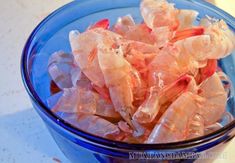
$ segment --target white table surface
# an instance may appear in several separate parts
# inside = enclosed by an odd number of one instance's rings
[[[0,78],[0,163],[24,163],[28,162],[41,163],[51,163],[55,162],[52,158],[58,158],[62,163],[67,163],[68,161],[60,151],[45,127],[42,121],[33,109],[22,83],[20,72],[20,59],[22,50],[25,42],[30,33],[33,29],[44,17],[57,8],[70,1],[71,0],[6,0],[8,1],[0,0]],[[231,162],[235,162],[235,140],[234,140],[224,149],[225,159],[218,159],[213,163]]]

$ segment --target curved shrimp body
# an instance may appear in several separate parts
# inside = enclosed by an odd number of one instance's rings
[[[200,96],[192,94],[191,92],[187,92],[183,94],[173,102],[160,119],[152,131],[149,137],[146,142],[147,143],[164,143],[180,141],[185,139],[187,135],[186,130],[191,117],[193,116],[200,107],[201,100],[202,100]]]
[[[223,58],[227,56],[232,53],[235,48],[235,37],[234,33],[230,30],[227,24],[222,20],[218,21],[211,24],[212,25],[206,26],[205,34],[208,34],[210,37],[211,43],[211,47],[212,47],[210,52],[208,55],[208,59],[218,59]],[[201,25],[205,25],[202,19],[201,24]]]
[[[205,25],[205,28],[204,35],[196,36],[187,38],[176,42],[175,44],[181,49],[181,53],[184,55],[190,55],[194,57],[196,61],[201,61],[209,59],[218,59],[223,58],[227,56],[231,53],[232,53],[235,47],[235,36],[232,31],[228,28],[227,24],[222,20],[217,22],[216,22]],[[205,21],[201,21],[204,23],[200,23],[203,24],[201,25],[206,24]]]
[[[163,87],[172,83],[176,80],[182,75],[183,75],[187,73],[194,73],[194,63],[191,57],[192,56],[185,56],[183,60],[182,60],[177,47],[173,46],[166,46],[159,52],[148,66],[149,74],[148,76],[149,80],[149,86],[156,85],[159,87],[159,90],[163,88]]]
[[[205,98],[206,100],[200,114],[205,118],[205,125],[210,125],[214,123],[220,119],[225,111],[227,102],[227,94],[220,79],[220,78],[217,73],[214,73],[213,75],[203,82],[201,84],[199,88],[201,90],[199,94],[201,96]]]
[[[148,123],[152,122],[158,113],[160,108],[159,103],[159,97],[157,89],[154,88],[156,87],[151,87],[150,89],[150,93],[149,97],[145,100],[143,104],[141,105],[140,106],[133,116],[133,119],[139,122],[140,123]]]
[[[52,54],[49,60],[48,65],[48,70],[49,74],[52,79],[60,89],[69,88],[76,86],[76,83],[81,73],[81,71],[74,61],[74,59],[73,55],[67,54],[61,51],[60,51]]]
[[[104,77],[106,86],[109,90],[110,96],[114,106],[117,112],[119,112],[126,122],[131,125],[131,116],[134,112],[134,108],[132,104],[133,100],[133,96],[130,72],[131,74],[131,66],[124,58],[121,50],[116,50],[110,47],[106,47],[106,46],[101,44],[99,45],[97,54],[100,67]]]
[[[191,76],[187,75],[183,75],[177,80],[173,83],[159,91],[157,87],[155,86],[151,87],[150,89],[150,93],[148,97],[144,102],[138,109],[133,116],[133,119],[137,121],[142,124],[149,123],[150,123],[155,119],[158,114],[163,114],[168,106],[176,99],[182,94],[187,91],[195,92],[196,87],[195,82]]]
[[[84,74],[96,85],[100,87],[104,87],[105,83],[98,61],[97,54],[97,47],[100,41],[101,41],[106,37],[110,38],[110,40],[113,40],[122,37],[110,31],[102,29],[103,28],[95,28],[97,29],[92,29],[85,32],[81,34],[75,31],[70,32],[70,42],[72,50],[74,56],[76,61]]]
[[[87,132],[101,137],[110,138],[118,136],[118,135],[120,132],[118,126],[104,119],[94,115],[86,114],[77,114],[79,115],[74,115],[65,117],[64,119],[79,129],[80,129]]]
[[[64,89],[63,92],[52,96],[48,99],[48,103],[53,109],[51,110],[55,112],[76,113],[95,114],[100,116],[109,118],[114,119],[119,119],[121,118],[119,114],[115,110],[113,105],[105,100],[105,99],[98,94],[94,92],[88,88],[88,89],[84,87],[77,87],[77,88]],[[84,86],[84,84],[80,85]]]
[[[177,11],[174,7],[174,4],[171,4],[169,3],[165,0],[143,0],[140,5],[140,8],[142,16],[144,20],[148,27],[149,27],[152,29],[159,27],[167,26],[171,29],[177,29],[177,28],[179,24],[177,17]]]

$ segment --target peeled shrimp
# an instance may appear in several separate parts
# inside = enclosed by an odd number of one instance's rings
[[[120,131],[117,125],[115,125],[108,121],[104,119],[94,115],[86,114],[77,114],[79,115],[74,115],[67,117],[63,118],[67,121],[79,129],[98,136],[106,138],[114,137],[120,133]]]
[[[185,29],[185,28],[189,28],[193,27],[193,23],[194,23],[199,13],[197,11],[193,10],[192,10],[180,9],[182,10],[178,10],[178,12],[177,16],[180,23],[179,22],[179,26],[178,30]]]
[[[177,17],[177,11],[174,7],[174,4],[168,3],[167,0],[143,0],[140,5],[140,10],[143,18],[148,27],[149,27],[152,29],[159,27],[167,26],[171,29],[177,29],[177,28],[179,24]]]
[[[60,51],[59,52],[53,53],[50,58],[48,62],[48,72],[52,79],[60,89],[69,88],[70,88],[76,85],[76,83],[79,78],[81,74],[81,70],[79,68],[75,63],[73,55],[64,53],[65,52]]]
[[[134,119],[140,123],[148,123],[152,122],[158,113],[160,108],[159,104],[159,100],[158,91],[154,88],[156,87],[151,87],[150,90],[150,94],[149,96],[144,102],[138,109],[133,116],[133,120]]]
[[[133,119],[137,120],[140,123],[151,123],[159,113],[163,114],[168,106],[183,93],[186,91],[190,91],[195,92],[192,85],[193,81],[192,77],[188,75],[184,75],[174,82],[166,87],[159,91],[157,87],[151,87],[149,96],[144,102],[138,109],[133,116]]]
[[[186,92],[180,96],[176,101],[174,101],[162,116],[152,131],[149,137],[146,142],[147,143],[164,143],[180,141],[185,139],[187,135],[187,127],[190,119],[196,112],[201,106],[201,103],[203,100],[200,96],[192,94],[191,92]]]
[[[201,25],[203,25],[206,27],[205,34],[210,36],[211,46],[210,53],[207,54],[207,58],[210,59],[218,59],[223,58],[227,56],[232,53],[235,48],[235,37],[234,33],[230,30],[227,24],[222,20],[221,20],[214,22],[211,20],[205,18],[201,21]],[[210,22],[208,26],[206,22],[206,21],[208,22],[208,21]]]
[[[52,96],[48,101],[47,103],[54,109],[51,110],[55,112],[76,113],[95,114],[104,117],[115,119],[120,119],[120,115],[114,109],[113,104],[109,103],[98,94],[94,92],[91,90],[85,88],[78,87],[76,88],[64,89],[62,92]]]
[[[205,118],[205,125],[209,125],[214,123],[220,119],[225,111],[227,102],[227,94],[219,77],[217,73],[214,73],[212,76],[203,82],[201,84],[199,88],[201,90],[199,94],[201,96],[205,98],[206,100],[200,114]]]
[[[222,20],[218,21],[220,22],[215,22],[208,25],[210,26],[205,26],[205,30],[204,35],[201,35],[187,38],[183,40],[176,42],[176,45],[181,49],[181,53],[185,55],[190,55],[194,57],[196,61],[201,61],[209,59],[218,59],[223,58],[232,53],[235,47],[235,37],[231,30],[228,27],[226,23]]]
[[[159,52],[148,66],[149,73],[148,74],[148,78],[149,84],[150,86],[154,85],[158,86],[159,90],[175,81],[176,80],[181,76],[187,73],[192,75],[195,73],[194,64],[194,60],[190,57],[192,56],[185,56],[183,60],[182,60],[180,55],[179,54],[179,50],[177,47],[168,45],[170,46],[165,47]]]
[[[97,47],[100,41],[106,37],[110,37],[111,40],[115,40],[116,38],[120,38],[120,36],[110,31],[102,29],[103,28],[99,28],[95,29],[89,30],[81,34],[76,31],[71,31],[69,37],[72,50],[74,56],[76,61],[84,74],[95,84],[100,87],[103,87],[105,84],[104,78],[98,62],[97,53]]]
[[[132,104],[133,100],[133,94],[132,90],[130,72],[131,74],[131,67],[129,63],[125,60],[123,56],[122,51],[116,51],[113,49],[104,45],[100,44],[97,54],[100,67],[104,77],[106,86],[109,90],[110,96],[117,113],[118,111],[123,118],[128,124],[132,124],[131,120],[131,116],[134,112],[134,108]]]
[[[116,23],[113,28],[113,31],[123,36],[124,35],[128,32],[130,27],[135,25],[135,22],[131,15],[127,15],[119,18],[118,19]]]
[[[128,31],[123,35],[123,38],[130,40],[132,40],[146,43],[150,44],[154,44],[155,43],[155,39],[154,35],[151,34],[151,29],[150,29],[144,24],[139,24],[141,25],[130,26]]]

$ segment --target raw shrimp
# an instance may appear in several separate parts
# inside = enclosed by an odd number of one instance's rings
[[[193,78],[192,77],[188,75],[184,75],[177,80],[173,83],[159,91],[157,87],[151,87],[150,90],[150,95],[138,109],[133,116],[133,120],[134,119],[140,123],[151,123],[154,119],[159,113],[163,114],[165,112],[165,108],[166,108],[178,97],[183,93],[187,91],[193,91],[194,89],[189,90],[191,85],[189,84],[193,82]]]
[[[184,55],[190,55],[194,57],[196,61],[201,61],[209,59],[218,59],[223,58],[230,54],[234,51],[235,45],[235,37],[233,33],[228,27],[226,23],[222,20],[220,20],[220,21],[209,24],[209,26],[205,26],[205,30],[204,35],[196,36],[187,38],[176,42],[176,45],[181,49],[181,53]]]
[[[148,123],[152,122],[158,113],[160,108],[159,104],[159,100],[157,88],[156,90],[155,87],[151,87],[150,90],[150,94],[149,96],[144,102],[138,109],[133,116],[133,120],[134,119],[140,123]]]
[[[78,93],[76,88],[71,88],[67,89],[64,89],[62,93],[61,93],[62,95],[58,100],[54,106],[53,105],[52,111],[55,112],[60,112],[73,113],[77,113],[77,107],[76,109],[77,101]],[[50,101],[48,101],[49,104],[53,102],[51,99]],[[57,100],[55,99],[57,98],[53,97],[51,98]]]
[[[111,38],[109,39],[115,41],[113,40],[120,38],[120,36],[110,31],[102,29],[103,28],[94,28],[96,29],[89,30],[81,34],[79,32],[75,31],[71,31],[69,37],[72,50],[74,56],[76,61],[84,74],[95,84],[100,87],[103,87],[105,84],[104,78],[99,65],[97,55],[97,47],[99,43],[99,41],[101,41],[106,37]]]
[[[70,31],[69,38],[73,55],[68,55],[63,52],[54,53],[48,62],[48,71],[53,81],[51,88],[51,97],[47,99],[47,104],[57,115],[84,131],[109,139],[131,143],[166,143],[192,139],[221,128],[220,124],[229,124],[234,118],[226,111],[226,101],[231,102],[233,96],[231,80],[217,67],[217,59],[227,57],[235,48],[235,36],[223,20],[219,21],[209,17],[202,19],[200,25],[193,24],[199,13],[193,10],[178,9],[171,3],[166,0],[142,0],[140,4],[140,11],[144,21],[137,24],[131,15],[121,16],[111,28],[109,19],[103,19],[91,25],[82,33]]]
[[[131,120],[131,116],[132,116],[135,110],[132,104],[133,100],[133,94],[132,90],[130,72],[131,74],[131,65],[125,60],[123,56],[122,51],[119,50],[115,52],[115,50],[105,45],[100,44],[98,48],[98,54],[97,54],[100,67],[102,72],[104,76],[105,82],[106,85],[109,90],[110,96],[117,113],[118,111],[125,121],[133,127]]]
[[[195,77],[196,80],[198,84],[199,84],[211,76],[216,72],[217,68],[217,60],[213,59],[209,59],[208,61],[207,59],[207,65],[204,67],[199,69],[197,75]]]
[[[177,16],[180,23],[179,24],[178,30],[185,29],[185,28],[189,28],[193,27],[193,23],[194,23],[199,13],[197,11],[193,10],[192,10],[180,9],[182,10],[178,10]]]
[[[73,115],[66,118],[64,119],[79,129],[98,136],[106,138],[114,137],[120,133],[120,131],[117,125],[115,125],[108,121],[104,119],[94,115],[86,114],[80,114],[76,115]]]
[[[127,15],[119,18],[118,19],[116,23],[113,28],[113,31],[123,36],[124,35],[128,32],[130,27],[133,26],[135,26],[135,22],[131,15]]]
[[[143,18],[148,27],[149,27],[152,29],[159,27],[167,26],[172,30],[174,30],[178,28],[179,24],[179,22],[177,18],[177,11],[174,7],[174,4],[169,3],[165,0],[143,0],[140,5],[140,10]]]
[[[163,26],[165,27],[161,27],[155,28],[153,29],[151,34],[152,34],[155,40],[155,44],[153,44],[159,48],[161,48],[168,44],[171,39],[172,41],[172,37],[173,38],[175,34],[174,33],[168,26]]]
[[[190,121],[188,128],[187,139],[190,139],[202,136],[203,134],[204,136],[204,128],[205,130],[204,126],[205,128],[204,123],[204,119],[201,115],[197,113],[197,114],[194,115]]]
[[[227,94],[219,77],[217,73],[214,73],[213,75],[203,82],[201,84],[199,88],[201,90],[199,94],[201,96],[205,98],[206,99],[203,109],[201,109],[201,113],[200,113],[205,119],[205,125],[209,125],[214,123],[220,119],[225,111],[226,107],[227,99]]]
[[[90,27],[89,26],[88,30],[91,29],[100,28],[104,29],[108,29],[110,24],[109,21],[109,19],[103,19],[99,21],[94,24]]]
[[[176,9],[172,3],[168,3],[167,0],[143,0],[140,6],[141,13],[146,24],[152,29],[160,27],[165,27],[165,26],[169,27],[170,30],[182,29],[192,27],[194,22],[198,16],[198,12],[193,10],[186,10],[184,9],[180,10]]]
[[[180,141],[185,139],[187,135],[187,127],[190,119],[196,112],[201,106],[201,102],[205,100],[200,97],[200,96],[193,94],[190,92],[186,92],[174,101],[162,116],[152,131],[149,137],[146,141],[145,143],[164,143]]]
[[[54,95],[50,98],[49,99],[47,103],[54,109],[51,110],[55,112],[76,113],[95,114],[100,116],[109,118],[114,119],[120,119],[120,115],[115,110],[112,104],[110,103],[109,103],[98,94],[94,92],[88,88],[78,86],[77,88],[64,89],[63,92]],[[84,86],[86,85],[80,83],[81,85],[79,86]]]
[[[148,74],[148,82],[149,86],[153,86],[154,85],[158,86],[159,90],[175,81],[176,80],[181,76],[187,73],[193,75],[195,72],[194,65],[194,61],[191,56],[185,56],[183,60],[182,60],[180,55],[179,54],[179,49],[173,45],[173,46],[170,45],[165,47],[159,52],[148,66],[149,73]]]
[[[61,89],[66,88],[70,88],[76,85],[76,83],[81,74],[81,72],[79,68],[75,63],[73,55],[65,53],[61,51],[54,53],[50,56],[50,58],[48,62],[48,71],[50,76],[57,86]]]
[[[128,31],[125,34],[124,32],[123,38],[125,39],[137,41],[146,43],[150,44],[154,44],[155,42],[155,36],[151,34],[151,29],[150,29],[144,24],[139,24],[141,25],[130,26]]]
[[[214,21],[207,18],[203,18],[205,19],[201,20],[201,25],[203,25],[206,27],[205,34],[209,35],[210,36],[211,46],[210,53],[207,54],[207,58],[210,59],[218,59],[223,58],[227,56],[233,52],[235,47],[235,37],[234,33],[230,30],[227,24],[222,20],[217,20],[216,22],[212,22]],[[210,22],[210,25],[207,25],[206,21]]]
[[[113,104],[108,102],[100,96],[98,96],[98,98],[96,102],[96,110],[95,114],[103,117],[108,118],[111,120],[120,120],[121,118],[120,114],[119,113],[115,111]]]

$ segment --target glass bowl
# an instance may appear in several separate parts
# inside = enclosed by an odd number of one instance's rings
[[[142,21],[139,10],[139,0],[130,0],[126,1],[122,0],[81,0],[72,2],[66,5],[52,13],[37,26],[30,36],[23,50],[21,65],[22,78],[33,105],[34,107],[45,123],[51,134],[62,151],[71,162],[94,162],[95,160],[101,162],[134,162],[138,161],[143,162],[146,158],[149,162],[158,160],[170,160],[174,159],[174,162],[192,162],[198,158],[200,153],[217,152],[221,151],[226,145],[235,135],[235,120],[221,129],[208,135],[194,139],[180,142],[163,144],[131,144],[109,140],[89,134],[78,129],[61,119],[51,112],[45,103],[50,94],[50,84],[51,80],[47,72],[47,65],[49,57],[53,52],[61,50],[67,52],[71,51],[69,44],[68,35],[71,30],[77,29],[82,32],[90,25],[100,19],[105,18],[110,19],[112,25],[119,17],[130,13],[138,23]],[[235,18],[221,10],[210,4],[200,0],[173,0],[177,8],[181,8],[197,10],[200,14],[199,19],[207,15],[225,20],[233,31],[235,31]],[[235,59],[235,53],[219,62],[220,66],[229,76],[235,85],[235,69],[234,65]],[[232,97],[228,102],[227,110],[235,116],[234,101]]]

